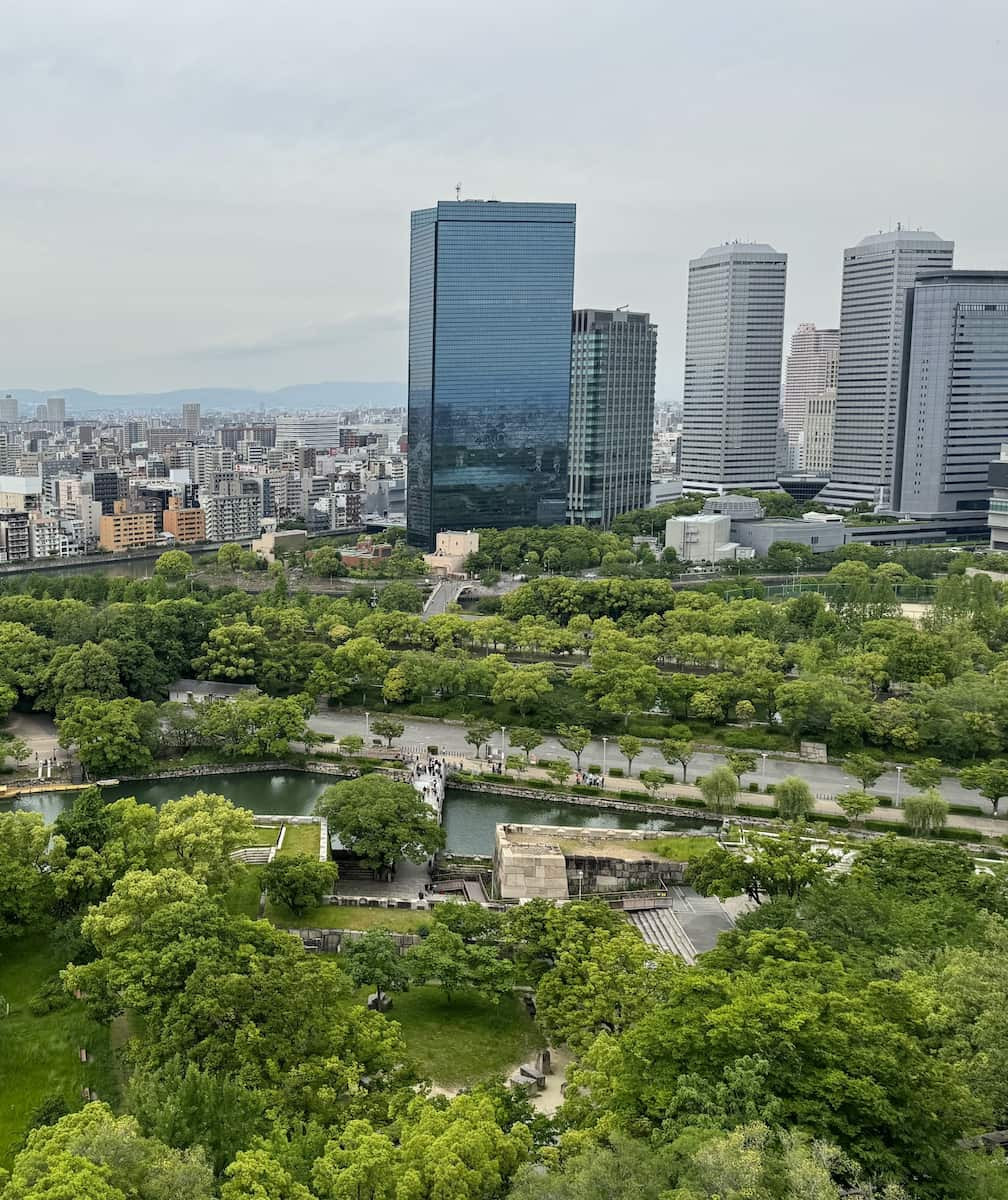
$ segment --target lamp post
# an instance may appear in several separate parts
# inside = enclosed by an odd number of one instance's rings
[[[606,758],[608,737],[603,736],[602,739],[603,746],[602,763],[602,786],[605,787],[606,767]]]
[[[578,899],[582,900],[582,891],[584,874],[583,870],[578,870],[576,874],[578,882]]]
[[[506,756],[506,730],[504,726],[501,726],[501,757],[502,771],[504,767]]]
[[[902,787],[902,775],[904,768],[901,764],[896,766],[897,777],[897,781],[895,805],[897,809],[901,807]]]
[[[766,765],[768,756],[768,752],[761,752],[762,763],[761,772],[761,779],[765,786],[766,774]]]
[[[365,734],[368,738],[370,735],[369,712],[365,711]]]

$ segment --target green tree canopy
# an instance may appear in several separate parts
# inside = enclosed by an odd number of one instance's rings
[[[400,857],[421,863],[445,844],[444,831],[421,796],[410,784],[394,782],[378,774],[369,774],[328,788],[317,803],[316,810],[328,818],[331,831],[336,833],[345,848],[359,857],[364,865],[375,870],[391,865]]]

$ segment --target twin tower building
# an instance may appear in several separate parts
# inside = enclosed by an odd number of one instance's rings
[[[580,522],[608,525],[613,516],[649,501],[657,332],[647,313],[574,309],[575,205],[454,200],[411,214],[408,416],[409,469],[407,523],[410,541],[428,547],[439,530]]]
[[[575,205],[454,200],[411,214],[407,524],[411,542],[428,547],[439,530],[576,522],[608,526],[616,514],[649,503],[657,331],[646,312],[574,310]],[[988,465],[1008,438],[1008,272],[953,271],[953,245],[932,233],[898,230],[865,238],[844,253],[840,327],[812,344],[815,364],[825,363],[818,466],[829,463],[831,480],[819,498],[840,508],[864,503],[917,516],[986,508]],[[781,378],[787,257],[765,244],[730,244],[707,251],[689,264],[681,469],[684,484],[708,491],[776,487],[781,459]],[[785,395],[783,425],[796,420]]]

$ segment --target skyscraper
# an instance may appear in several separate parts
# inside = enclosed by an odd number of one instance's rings
[[[62,425],[66,417],[66,403],[65,398],[59,397],[52,397],[47,399],[46,404],[46,418],[48,423]]]
[[[718,492],[735,487],[775,488],[787,257],[768,245],[736,243],[710,249],[689,264],[683,418],[682,477],[685,485]]]
[[[182,404],[182,424],[185,431],[194,438],[200,432],[201,410],[201,405],[197,402],[190,402]]]
[[[839,329],[817,329],[814,323],[800,323],[792,336],[785,372],[785,383],[781,409],[781,424],[787,435],[790,447],[798,452],[799,466],[809,470],[802,454],[804,427],[812,407],[812,402],[836,386],[839,339]],[[821,403],[816,406],[816,416],[821,416],[824,407]],[[819,446],[816,457],[821,460],[823,447]]]
[[[411,542],[430,547],[438,530],[556,523],[565,519],[575,228],[575,205],[456,201],[413,212],[411,222],[407,527]]]
[[[986,509],[990,495],[989,467],[1008,434],[1008,272],[961,270],[919,275],[906,298],[906,349],[894,475],[893,506],[899,512],[918,516]]]
[[[573,523],[608,526],[619,513],[646,506],[650,498],[657,330],[646,313],[584,309],[573,312],[570,399],[568,516]]]
[[[18,422],[18,401],[13,395],[9,394],[0,399],[0,421],[10,423]]]
[[[906,292],[921,272],[951,268],[954,244],[940,239],[935,233],[899,229],[866,237],[855,246],[844,250],[836,411],[834,429],[832,480],[819,496],[825,503],[848,508],[862,502],[884,506],[890,505],[901,376]]]

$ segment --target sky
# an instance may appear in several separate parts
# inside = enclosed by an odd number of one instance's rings
[[[959,267],[1008,268],[1008,9],[1002,0],[761,1],[599,0],[363,0],[4,0],[0,51],[0,389],[86,387],[111,393],[194,386],[277,387],[320,380],[405,380],[409,211],[461,193],[462,197],[577,202],[576,305],[650,310],[659,327],[658,399],[680,399],[688,260],[731,239],[766,241],[789,254],[786,339],[799,320],[837,325],[842,248],[899,221],[955,240]]]

